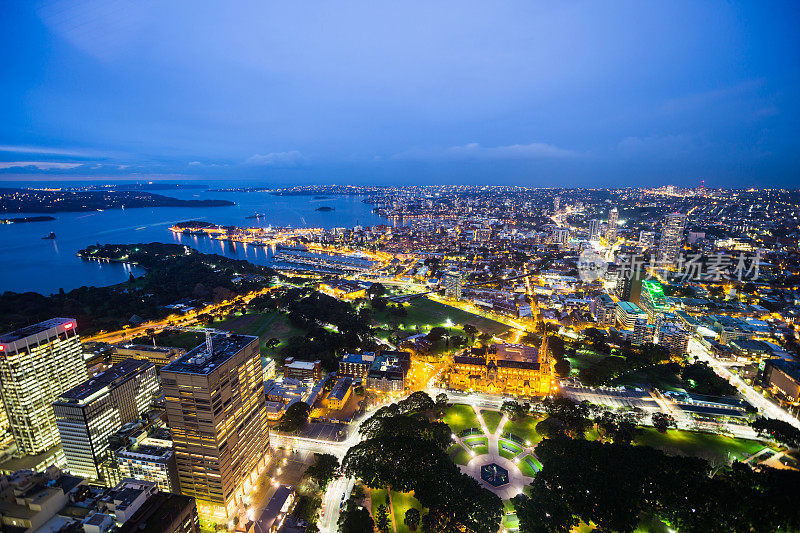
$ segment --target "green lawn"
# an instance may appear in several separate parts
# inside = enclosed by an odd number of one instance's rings
[[[635,444],[652,446],[668,453],[701,457],[707,459],[740,460],[761,450],[765,447],[765,443],[755,440],[739,439],[726,436],[679,430],[670,430],[665,434],[660,433],[653,428],[641,428],[641,432],[634,440]]]
[[[472,436],[471,437],[467,437],[463,439],[464,443],[468,445],[469,447],[473,448],[477,446],[488,446],[488,441],[486,437]]]
[[[410,531],[408,527],[404,524],[405,512],[412,507],[419,509],[421,516],[425,514],[422,506],[418,500],[413,495],[413,493],[404,493],[392,491],[391,496],[394,517],[398,533],[409,533]],[[419,531],[419,526],[416,531]]]
[[[476,427],[480,427],[476,414],[472,406],[463,404],[454,404],[445,408],[443,420],[451,429],[456,434],[465,429]]]
[[[521,472],[524,476],[530,477],[534,477],[537,471],[541,469],[542,465],[533,455],[527,455],[522,458],[518,464]]]
[[[517,445],[513,442],[501,439],[499,443],[499,452],[501,456],[507,459],[512,460],[522,449]]]
[[[472,449],[473,452],[475,452],[475,456],[484,455],[484,454],[488,454],[488,446],[480,446]]]
[[[455,464],[462,465],[466,465],[471,458],[471,456],[468,451],[464,449],[461,445],[457,443],[449,448],[447,453],[451,458]]]
[[[543,419],[543,417],[533,416],[526,415],[518,420],[514,421],[509,420],[503,429],[503,433],[512,433],[520,437],[524,440],[531,443],[530,445],[534,445],[543,439],[536,431],[535,427],[537,423]]]
[[[387,492],[385,488],[381,488],[379,489],[371,489],[372,512],[373,516],[377,516],[377,510],[380,504],[386,504],[385,499]]]
[[[205,341],[205,335],[201,332],[166,330],[161,333],[155,335],[155,341],[157,345],[181,348],[188,350],[196,347]],[[149,345],[153,344],[153,337],[149,336],[142,336],[133,339],[132,342],[135,343]]]
[[[374,322],[379,326],[390,324],[402,325],[404,329],[416,330],[417,325],[422,332],[426,332],[433,327],[446,325],[448,320],[455,326],[461,326],[467,324],[472,324],[480,331],[485,331],[497,335],[509,329],[507,325],[425,298],[418,298],[404,305],[407,315],[403,317],[393,317],[387,311],[374,313]]]
[[[511,529],[515,529],[519,527],[519,521],[515,513],[515,509],[513,505],[510,500],[505,500],[507,501],[503,501],[504,509],[504,516],[502,522],[503,528],[507,530]]]
[[[490,410],[484,410],[480,412],[486,424],[487,428],[489,432],[494,433],[501,420],[503,416],[502,412]]]

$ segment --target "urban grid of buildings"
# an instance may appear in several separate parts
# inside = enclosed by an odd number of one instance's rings
[[[189,230],[198,235],[259,244],[277,243],[276,262],[321,292],[357,308],[372,300],[375,287],[391,289],[382,303],[386,313],[400,312],[415,301],[432,301],[480,323],[491,321],[503,331],[489,331],[465,321],[392,328],[369,349],[335,354],[335,363],[301,355],[279,358],[273,345],[257,335],[205,330],[206,339],[191,349],[137,343],[123,337],[111,346],[81,341],[79,320],[56,317],[0,336],[0,436],[4,448],[0,457],[0,519],[8,531],[144,531],[199,532],[202,520],[243,531],[305,531],[301,521],[289,519],[296,489],[282,479],[276,448],[328,443],[333,448],[348,440],[364,412],[420,389],[498,402],[511,398],[535,402],[564,390],[586,390],[577,367],[558,374],[553,348],[567,340],[591,338],[613,350],[662,348],[675,363],[701,357],[743,392],[730,399],[658,395],[658,402],[671,401],[698,428],[712,419],[735,428],[751,408],[779,413],[796,426],[800,405],[800,289],[786,280],[800,280],[797,220],[800,210],[795,192],[776,190],[644,189],[580,190],[503,187],[434,186],[430,187],[293,188],[291,193],[359,195],[387,220],[386,225],[318,230],[202,227]],[[306,404],[316,435],[287,434],[275,426],[298,404]],[[270,470],[271,498],[252,499]],[[201,302],[174,306],[192,318]],[[591,272],[582,260],[588,254],[595,258]],[[172,231],[190,231],[177,224]]]

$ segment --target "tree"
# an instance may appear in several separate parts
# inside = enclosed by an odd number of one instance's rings
[[[660,412],[655,412],[652,416],[652,421],[654,428],[658,431],[665,434],[670,427],[677,427],[677,424],[673,416],[666,413]]]
[[[272,337],[274,338],[271,338],[265,342],[265,347],[268,349],[272,349],[276,347],[280,344],[280,340],[277,338]]]
[[[384,285],[376,282],[371,284],[367,291],[367,295],[371,298],[376,297],[380,297],[384,295],[386,291]]]
[[[277,426],[280,431],[291,432],[295,431],[303,426],[308,419],[311,409],[309,405],[302,401],[297,401],[289,406],[286,410]]]
[[[343,511],[340,515],[337,523],[340,533],[362,533],[374,531],[375,524],[369,512],[363,507],[359,506],[352,500],[348,500]]]
[[[315,463],[307,469],[306,473],[316,482],[320,489],[324,491],[328,484],[335,476],[336,472],[340,465],[338,459],[334,456],[330,454],[315,454]]]
[[[133,283],[137,280],[136,279],[132,273],[132,271],[129,275],[129,283]]]
[[[554,369],[557,375],[562,378],[569,376],[571,369],[571,365],[569,360],[565,359],[560,359],[554,364]]]
[[[473,343],[475,338],[475,337],[478,332],[478,330],[474,325],[470,324],[466,324],[462,326],[462,329],[466,335],[470,338]]]
[[[557,335],[552,335],[547,338],[547,347],[555,359],[562,359],[564,356],[564,339],[563,339]]]
[[[375,522],[378,530],[384,533],[388,533],[390,525],[389,513],[386,505],[382,503],[378,507],[376,511]]]
[[[504,401],[501,407],[501,412],[505,414],[510,420],[517,420],[523,416],[527,413],[530,407],[528,404],[521,404],[516,401],[510,400],[508,401]]]
[[[419,510],[411,506],[405,513],[404,520],[404,524],[412,531],[416,531],[416,530],[420,523],[421,517]]]
[[[426,392],[422,391],[416,391],[403,400],[398,403],[398,406],[402,412],[415,412],[426,411],[434,408],[434,402]]]
[[[443,337],[447,336],[448,332],[444,327],[438,326],[431,329],[426,338],[432,342],[435,342],[442,339]]]
[[[783,421],[775,419],[770,419],[763,417],[757,417],[750,425],[761,437],[769,436],[778,441],[791,448],[796,448],[800,447],[800,431],[792,425]]]
[[[435,397],[435,402],[437,409],[441,410],[445,408],[447,405],[448,401],[448,397],[444,392],[437,394],[436,399]]]

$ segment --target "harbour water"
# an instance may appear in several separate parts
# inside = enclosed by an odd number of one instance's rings
[[[131,272],[138,276],[143,272],[135,266],[82,260],[75,255],[78,250],[95,243],[147,243],[151,242],[182,243],[207,253],[216,253],[261,264],[269,264],[272,254],[271,249],[210,239],[202,236],[175,234],[168,229],[173,223],[189,220],[201,220],[217,224],[256,227],[279,226],[332,228],[387,223],[371,211],[372,206],[363,202],[360,196],[334,196],[324,199],[316,199],[312,196],[277,196],[264,192],[212,192],[199,189],[182,189],[152,192],[183,199],[223,199],[235,202],[235,206],[206,208],[176,208],[168,207],[97,211],[76,213],[54,213],[55,221],[18,224],[0,224],[0,291],[53,293],[62,288],[66,291],[83,286],[98,286],[114,284],[126,280]],[[256,213],[264,214],[263,219],[246,218]],[[333,211],[316,211],[321,206],[333,207]],[[51,231],[57,235],[55,239],[44,239]]]

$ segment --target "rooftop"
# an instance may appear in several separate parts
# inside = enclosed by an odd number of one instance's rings
[[[32,325],[24,327],[8,333],[0,335],[0,343],[11,343],[46,331],[59,326],[71,325],[64,329],[69,329],[74,328],[77,320],[69,318],[54,318]]]
[[[113,366],[109,369],[89,379],[77,386],[63,393],[58,397],[57,402],[62,403],[75,403],[89,398],[106,387],[114,386],[127,379],[133,374],[138,372],[148,367],[154,367],[153,363],[144,360],[132,359],[126,359],[121,362]]]
[[[259,341],[257,336],[228,334],[218,334],[212,338],[213,354],[208,354],[205,342],[196,347],[162,369],[162,372],[172,372],[198,374],[208,374],[242,350],[251,343]]]
[[[352,384],[352,378],[348,377],[343,377],[338,379],[334,387],[328,396],[338,400],[342,400],[345,396]]]
[[[634,314],[644,314],[644,312],[639,306],[632,302],[621,300],[616,303],[625,313]]]

